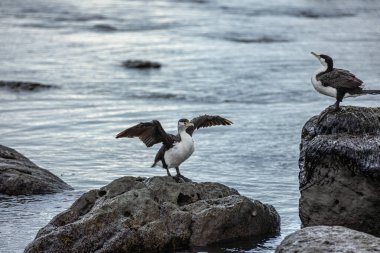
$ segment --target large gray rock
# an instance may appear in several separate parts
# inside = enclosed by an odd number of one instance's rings
[[[19,195],[42,194],[54,193],[61,192],[65,190],[73,190],[70,186],[64,182],[59,178],[50,172],[37,166],[24,156],[13,149],[0,145],[0,193],[11,195]]]
[[[34,91],[44,89],[57,88],[57,86],[44,84],[33,82],[13,81],[0,81],[0,88],[6,88],[12,91],[18,92],[21,91]]]
[[[342,107],[341,111],[328,113],[322,112],[322,117],[314,116],[306,123],[302,131],[301,151],[299,160],[300,174],[300,189],[301,195],[299,205],[299,213],[303,226],[328,225],[340,225],[375,235],[380,237],[380,114],[380,108]]]
[[[275,253],[334,253],[332,252],[341,253],[361,253],[380,252],[380,238],[361,232],[353,230],[340,226],[314,226],[301,229],[287,236],[276,249]]]
[[[244,237],[268,235],[279,232],[280,226],[280,217],[272,206],[240,196],[236,190],[217,183],[202,183],[178,182],[171,177],[136,178],[132,177],[123,177],[98,190],[91,190],[83,195],[66,211],[58,215],[50,221],[48,225],[39,231],[34,241],[26,247],[25,252],[129,252],[162,251],[184,248],[191,246],[201,246],[216,242],[233,240]]]

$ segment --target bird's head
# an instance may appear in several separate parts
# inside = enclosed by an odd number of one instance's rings
[[[192,127],[195,125],[187,119],[180,119],[178,122],[178,131],[181,132],[186,130],[187,128]]]
[[[315,56],[320,62],[322,65],[327,67],[327,68],[332,70],[333,68],[333,60],[330,56],[322,54],[320,54],[320,55],[313,52],[310,53]]]

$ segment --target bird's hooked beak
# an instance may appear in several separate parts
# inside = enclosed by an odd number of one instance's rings
[[[311,52],[311,54],[315,56],[318,60],[321,58],[320,55],[316,54],[315,52]]]
[[[191,122],[185,122],[185,127],[192,127],[195,125]]]

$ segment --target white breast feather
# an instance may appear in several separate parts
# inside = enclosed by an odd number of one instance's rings
[[[321,82],[317,80],[317,75],[320,73],[325,71],[327,67],[325,66],[323,66],[323,67],[317,70],[312,76],[311,81],[315,90],[324,95],[336,98],[337,92],[338,91],[334,88],[327,86],[328,87],[323,86]]]
[[[336,98],[337,92],[338,91],[334,88],[327,86],[328,87],[323,86],[321,82],[315,79],[317,78],[313,77],[312,80],[313,87],[320,93],[324,95]]]
[[[164,157],[165,161],[169,168],[174,168],[179,166],[179,165],[190,157],[194,151],[194,144],[193,140],[190,135],[189,136],[186,132],[182,134],[181,135],[181,141],[177,143],[175,143],[173,147],[165,152]]]

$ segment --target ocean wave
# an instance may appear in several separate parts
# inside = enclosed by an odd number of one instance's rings
[[[297,10],[293,12],[291,12],[287,13],[292,16],[308,18],[316,19],[321,18],[338,18],[351,17],[355,16],[355,13],[346,12],[340,11],[330,11],[322,10],[318,11],[309,9],[304,9],[306,10]]]
[[[143,93],[138,93],[130,95],[130,97],[134,98],[143,99],[151,99],[156,100],[154,99],[177,100],[186,100],[186,96],[172,93],[168,93],[152,92],[141,92]]]
[[[263,9],[244,9],[240,7],[228,6],[221,6],[220,8],[224,11],[230,14],[252,16],[290,16],[295,17],[315,19],[322,18],[340,18],[351,17],[356,16],[357,13],[350,12],[345,10],[320,8],[319,9],[303,8],[289,8]]]
[[[206,0],[175,0],[175,2],[185,2],[196,3],[201,4],[208,3],[208,1]]]
[[[77,13],[73,12],[75,13],[68,13],[63,16],[60,16],[53,18],[53,21],[64,22],[68,21],[77,22],[83,22],[99,20],[104,20],[108,18],[104,16],[99,14],[91,14]]]
[[[154,92],[140,91],[136,91],[134,92],[130,92],[125,96],[132,99],[154,100],[160,100],[181,101],[192,103],[219,103],[223,102],[223,98],[216,96],[199,96],[195,94],[179,94],[167,92]]]
[[[181,94],[161,92],[146,92],[138,91],[140,92],[130,93],[126,97],[133,99],[153,100],[157,101],[158,100],[181,101],[189,103],[210,104],[225,104],[223,103],[232,104],[266,104],[289,103],[289,98],[292,98],[291,103],[302,103],[312,101],[318,97],[314,98],[313,94],[310,94],[304,91],[271,92],[262,92],[257,94],[249,93],[243,93],[239,92],[235,94],[232,92],[227,92],[222,94],[210,95],[185,94]]]
[[[36,23],[32,23],[22,24],[19,26],[26,28],[33,28],[50,29],[59,29],[64,27],[63,25],[54,23],[40,22]]]
[[[274,37],[266,36],[257,37],[239,36],[240,35],[230,36],[229,35],[224,37],[225,40],[234,42],[243,43],[275,43],[290,42],[290,40],[278,37]]]
[[[45,5],[37,5],[34,7],[16,7],[17,11],[11,12],[14,17],[23,21],[17,24],[23,27],[41,28],[52,29],[52,28],[59,29],[91,30],[97,32],[112,32],[116,31],[127,32],[132,32],[169,29],[178,26],[180,22],[158,18],[154,15],[142,20],[139,16],[129,15],[114,15],[114,12],[108,12],[100,13],[96,11],[87,12],[70,5],[65,4],[59,5],[48,3]]]

